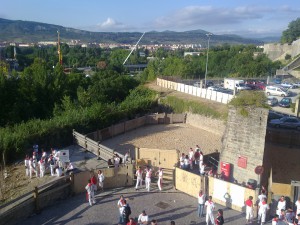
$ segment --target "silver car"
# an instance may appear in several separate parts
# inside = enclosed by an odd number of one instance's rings
[[[278,104],[278,99],[274,97],[268,97],[267,100],[267,104],[271,106],[274,106]]]

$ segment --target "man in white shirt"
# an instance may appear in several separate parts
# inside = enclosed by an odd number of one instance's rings
[[[212,200],[212,196],[209,196],[208,200],[205,202],[206,212],[206,224],[209,225],[211,223],[213,225],[215,225],[214,221],[213,210],[215,209],[214,202]]]
[[[158,178],[158,182],[157,182],[159,190],[162,191],[162,186],[163,176],[163,172],[162,168],[159,168],[158,172],[157,170]]]
[[[286,201],[284,196],[281,196],[278,202],[276,213],[277,215],[281,215],[281,210],[283,210],[281,209],[286,210]],[[280,217],[279,218],[280,220]]]
[[[295,204],[296,208],[297,208],[296,211],[296,215],[300,214],[300,197],[299,197]]]
[[[152,170],[148,165],[145,171],[146,173],[145,184],[146,182],[146,188],[148,191],[149,193],[150,189],[151,183]]]
[[[140,215],[139,214],[138,220],[138,224],[140,225],[144,225],[149,223],[149,218],[144,209]]]
[[[205,200],[205,195],[201,189],[198,195],[198,215],[199,217],[203,217],[204,208]]]
[[[143,172],[141,167],[139,165],[139,169],[136,171],[136,175],[137,179],[135,189],[138,190],[139,185],[141,187],[142,186],[143,176]]]
[[[259,224],[263,225],[266,221],[266,215],[268,210],[270,209],[269,206],[266,201],[266,199],[265,197],[262,201],[262,202],[259,203],[258,208],[259,206],[258,215],[258,224],[260,220],[261,223]]]

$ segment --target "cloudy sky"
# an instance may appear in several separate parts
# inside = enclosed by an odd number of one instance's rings
[[[0,14],[0,18],[41,22],[92,31],[99,31],[126,32],[136,31],[140,32],[172,30],[173,31],[184,31],[200,29],[216,34],[235,34],[248,37],[281,36],[283,30],[287,29],[289,23],[294,20],[300,17],[300,0],[206,0],[96,0],[5,0],[1,0]]]

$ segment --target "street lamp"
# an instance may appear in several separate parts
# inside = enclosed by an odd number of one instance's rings
[[[207,75],[208,63],[208,57],[209,49],[209,45],[210,37],[213,35],[211,33],[207,33],[206,36],[208,37],[208,41],[207,54],[206,63],[205,78],[204,83],[206,89],[206,79]]]

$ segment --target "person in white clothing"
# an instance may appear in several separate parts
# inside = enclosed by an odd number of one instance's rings
[[[143,172],[141,167],[139,165],[139,169],[136,171],[136,175],[137,179],[135,189],[138,190],[139,185],[141,187],[142,186],[143,176]]]
[[[118,154],[115,154],[114,160],[114,164],[115,168],[119,167],[120,162],[120,158]]]
[[[203,163],[200,167],[200,175],[203,176],[205,175],[205,169],[206,165],[204,164]]]
[[[259,202],[258,203],[262,202],[263,199],[268,197],[266,196],[265,191],[266,190],[262,190],[260,195],[258,195]]]
[[[266,199],[265,197],[262,201],[262,202],[259,203],[258,208],[259,206],[258,215],[258,223],[260,222],[261,225],[265,224],[266,220],[266,215],[269,209],[270,209],[269,206],[266,201]]]
[[[286,210],[286,201],[284,196],[281,196],[278,202],[277,207],[276,213],[277,215],[281,215],[281,210],[283,210],[281,209]]]
[[[205,195],[201,189],[198,195],[198,215],[199,217],[203,217],[204,209],[205,199]]]
[[[300,214],[300,196],[296,202],[295,201],[296,211],[296,215]]]
[[[35,164],[33,159],[31,158],[30,157],[29,164],[29,175],[31,179],[32,177],[32,172],[34,172],[36,176],[37,178],[38,176],[37,169],[36,168],[36,164]]]
[[[99,187],[103,192],[104,188],[104,180],[105,178],[103,172],[100,170],[98,170],[98,183]]]
[[[188,155],[189,159],[189,163],[191,171],[193,169],[194,159],[194,153],[193,148],[190,148]]]
[[[129,160],[129,152],[126,152],[124,156],[124,163],[126,164]]]
[[[203,153],[204,152],[200,151],[199,160],[199,166],[200,168],[203,163]]]
[[[43,156],[39,162],[40,173],[40,177],[44,177],[45,171],[45,162]]]
[[[50,165],[50,170],[51,176],[52,176],[56,175],[54,173],[55,164],[55,160],[52,154],[51,154],[48,160],[48,162]]]
[[[62,175],[62,171],[61,167],[57,167],[55,171],[56,171],[56,175],[57,177],[61,177]]]
[[[30,176],[29,175],[30,171],[29,173],[30,168],[29,163],[29,157],[27,154],[24,161],[25,167],[25,172],[26,176]]]
[[[140,215],[139,214],[138,220],[138,224],[140,225],[144,225],[149,223],[149,218],[144,209]]]
[[[184,169],[184,163],[185,155],[183,152],[179,160],[181,170],[182,169]]]
[[[209,225],[211,223],[213,225],[215,225],[213,213],[214,208],[215,210],[214,202],[212,200],[212,196],[209,196],[207,201],[205,202],[206,212],[206,224]]]
[[[163,176],[163,172],[162,168],[159,168],[158,172],[157,170],[158,179],[157,184],[160,191],[162,191],[162,186]]]
[[[146,188],[148,191],[149,193],[150,189],[151,183],[152,170],[148,165],[145,171],[146,175],[145,180]]]
[[[246,219],[247,223],[252,223],[253,215],[254,215],[253,212],[253,197],[251,196],[249,196],[248,200],[245,201],[246,211]]]
[[[94,193],[94,189],[93,187],[90,179],[88,179],[88,183],[85,187],[85,188],[87,192],[87,196],[89,203],[90,207],[91,206],[96,203]]]

